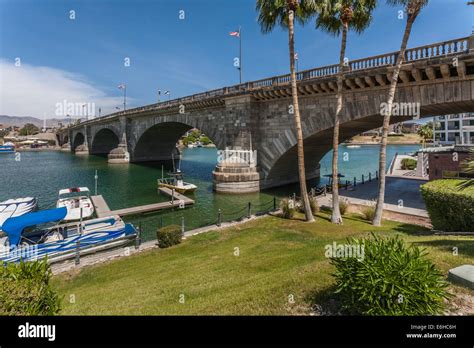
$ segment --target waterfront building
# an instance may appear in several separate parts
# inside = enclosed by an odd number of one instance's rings
[[[463,113],[459,114],[454,114],[443,116],[436,116],[433,123],[434,127],[433,131],[434,143],[438,145],[459,145],[474,146],[474,113]]]

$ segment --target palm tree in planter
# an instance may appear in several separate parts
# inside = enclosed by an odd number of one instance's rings
[[[432,123],[428,123],[420,127],[417,133],[422,139],[421,138],[422,143],[422,147],[425,148],[425,145],[427,141],[433,138],[433,128]]]
[[[257,0],[256,4],[256,8],[259,13],[258,20],[263,33],[268,33],[272,31],[277,24],[288,29],[289,39],[288,38],[290,61],[290,67],[292,98],[292,103],[297,135],[297,145],[298,167],[301,195],[304,207],[306,221],[310,222],[314,221],[307,190],[306,181],[304,157],[303,137],[298,100],[296,79],[295,66],[294,37],[294,23],[295,19],[302,24],[303,24],[313,16],[316,10],[316,0]]]
[[[345,56],[348,30],[353,30],[358,33],[363,32],[369,25],[372,19],[372,13],[377,4],[377,0],[327,0],[320,4],[319,14],[316,21],[316,28],[320,28],[329,33],[335,36],[341,35],[341,43],[339,65],[337,80],[337,104],[334,124],[333,139],[332,176],[332,213],[331,222],[338,224],[342,224],[342,219],[339,207],[338,149],[340,120],[343,110],[343,94],[344,72],[348,67]]]
[[[390,121],[397,83],[401,67],[405,59],[405,54],[413,23],[414,23],[421,10],[428,2],[428,0],[387,0],[387,3],[394,6],[404,6],[407,16],[407,20],[403,37],[400,50],[398,54],[395,67],[392,74],[388,94],[386,112],[383,119],[382,134],[379,159],[379,189],[378,196],[374,218],[372,222],[374,226],[380,226],[381,224],[384,202],[386,175],[386,155],[387,139]]]

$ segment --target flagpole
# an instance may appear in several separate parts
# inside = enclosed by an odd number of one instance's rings
[[[242,41],[241,26],[239,26],[239,66],[240,80],[240,84],[242,84]]]

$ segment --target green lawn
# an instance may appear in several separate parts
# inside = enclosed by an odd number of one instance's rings
[[[309,224],[299,220],[285,220],[278,217],[266,217],[220,231],[206,233],[189,238],[180,245],[168,249],[154,250],[103,264],[86,268],[76,275],[62,275],[54,278],[53,284],[64,298],[62,314],[85,314],[91,315],[114,314],[119,315],[132,314],[143,315],[147,314],[190,315],[204,314],[265,315],[308,314],[316,301],[328,291],[333,281],[331,274],[333,269],[325,255],[325,245],[335,242],[342,243],[349,236],[363,236],[373,231],[382,235],[398,234],[407,241],[427,248],[430,257],[445,274],[449,268],[467,263],[472,264],[474,259],[474,237],[449,237],[424,235],[426,228],[386,220],[383,227],[377,229],[354,214],[346,218],[343,226],[331,225],[326,214],[319,214],[316,224]],[[456,257],[451,250],[457,246],[459,253]],[[240,255],[235,257],[235,247],[239,249]],[[292,294],[294,303],[288,301]],[[70,298],[75,298],[75,303],[71,303]]]

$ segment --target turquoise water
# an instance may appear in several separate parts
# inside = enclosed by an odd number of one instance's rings
[[[40,209],[54,208],[59,190],[66,187],[88,186],[94,194],[95,181],[94,177],[96,169],[98,174],[98,193],[103,195],[111,209],[116,209],[170,200],[157,192],[157,179],[161,177],[162,167],[160,163],[148,164],[108,165],[106,158],[97,156],[77,156],[61,152],[22,152],[20,161],[16,161],[13,154],[0,154],[0,201],[12,198],[28,196],[39,197]],[[233,195],[217,194],[212,191],[212,172],[217,160],[216,149],[210,148],[184,149],[181,167],[187,181],[197,184],[198,190],[190,197],[197,202],[190,208],[125,218],[125,220],[137,224],[142,224],[145,240],[153,238],[156,228],[161,224],[180,223],[183,216],[186,230],[216,222],[218,208],[222,210],[222,220],[231,220],[246,214],[246,208],[248,201],[252,203],[253,210],[264,210],[272,207],[273,196],[282,197],[298,191],[298,185],[290,185],[257,193],[241,195]],[[378,146],[373,145],[350,148],[340,145],[340,171],[350,178],[378,170]],[[420,147],[415,145],[388,145],[387,158],[389,162],[395,153],[412,152]],[[332,153],[328,153],[321,162],[321,175],[330,173]],[[311,180],[310,187],[320,184],[319,180]],[[164,167],[165,175],[172,168]]]

